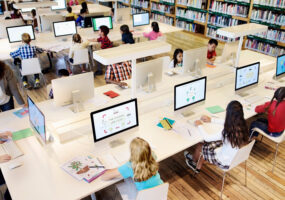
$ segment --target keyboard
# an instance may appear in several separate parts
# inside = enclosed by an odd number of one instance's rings
[[[265,98],[257,95],[255,95],[253,96],[247,97],[244,99],[247,103],[252,104],[261,100]]]
[[[1,155],[6,154],[10,155],[12,158],[13,159],[17,158],[18,157],[23,155],[23,153],[22,152],[14,142],[15,141],[9,140],[5,142],[6,143],[1,144],[0,153]]]

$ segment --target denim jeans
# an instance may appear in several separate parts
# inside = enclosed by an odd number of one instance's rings
[[[2,112],[7,111],[13,109],[14,109],[14,104],[13,97],[11,96],[9,101],[6,103],[2,105],[0,105],[0,109]]]
[[[254,128],[258,128],[263,131],[267,134],[273,137],[279,137],[283,132],[284,131],[278,132],[270,132],[268,129],[268,120],[263,118],[261,118],[256,121],[252,122],[250,126],[250,135],[251,133],[253,137],[254,136],[258,136],[259,133],[255,131],[252,133],[252,129]]]

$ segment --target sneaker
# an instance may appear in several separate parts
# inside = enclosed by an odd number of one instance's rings
[[[28,85],[27,81],[23,81],[23,87],[26,89],[30,89],[31,88],[29,84]]]
[[[40,88],[40,83],[39,79],[37,79],[35,80],[34,89],[36,89]]]
[[[103,75],[103,71],[99,71],[99,70],[95,72],[95,75]]]
[[[193,160],[193,158],[191,154],[187,151],[184,151],[184,155],[185,159],[188,158],[192,160]]]
[[[196,174],[199,174],[200,172],[200,170],[196,168],[196,164],[197,165],[192,159],[186,158],[185,160],[188,167],[193,170]]]

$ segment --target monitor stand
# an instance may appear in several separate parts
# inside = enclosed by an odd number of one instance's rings
[[[198,59],[196,59],[194,63],[194,70],[192,73],[190,70],[191,75],[195,77],[196,78],[200,78],[202,74],[201,68],[200,65],[200,60]]]
[[[236,94],[239,95],[237,96],[244,97],[249,96],[249,93],[244,92],[240,92]]]
[[[147,88],[145,88],[145,91],[148,93],[152,93],[155,89],[154,76],[152,72],[150,72],[149,74],[148,72],[147,79]]]
[[[194,112],[189,109],[187,110],[186,110],[180,114],[185,118],[186,118],[190,116],[195,115],[195,112]]]
[[[75,113],[81,112],[84,111],[84,108],[82,103],[81,100],[80,90],[75,90],[71,92],[73,93],[72,94],[73,106],[70,107],[71,110]]]
[[[111,148],[115,148],[121,145],[125,144],[125,141],[121,139],[114,139],[116,140],[112,140],[109,144]]]

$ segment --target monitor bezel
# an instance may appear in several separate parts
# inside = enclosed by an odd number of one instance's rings
[[[30,115],[30,111],[29,114],[29,121],[32,126],[32,127],[37,133],[37,137],[38,135],[45,144],[47,140],[46,124],[45,116],[41,110],[39,108],[34,102],[30,96],[27,96],[28,109],[30,107],[29,102],[29,98],[30,100],[42,115],[44,119],[44,131],[45,137],[43,141],[43,139],[38,131],[34,126],[34,125],[31,120],[30,117],[31,119]]]
[[[259,80],[260,64],[260,62],[257,62],[250,64],[240,67],[236,68],[235,81],[235,91],[237,91],[253,85],[258,84]],[[237,89],[237,71],[244,68],[255,65],[258,64],[258,73],[257,82],[255,83],[253,83],[249,85],[247,85]]]
[[[283,73],[277,75],[278,61],[278,59],[284,56],[285,58],[285,54],[277,56],[276,65],[276,69],[275,76],[278,77],[279,77],[285,74],[285,70]]]
[[[133,27],[136,27],[148,25],[150,24],[150,16],[148,12],[146,12],[142,13],[132,14]],[[148,24],[138,25],[135,26],[134,23],[134,15],[140,15],[141,14],[148,14],[149,17]]]
[[[65,1],[64,6],[65,4],[65,8],[61,8],[53,9],[51,5],[50,9],[51,7],[51,11],[55,11],[64,10],[68,7],[67,6],[66,0],[63,1]]]
[[[137,98],[133,99],[117,104],[101,109],[90,113],[91,123],[92,124],[93,138],[95,143],[107,138],[111,137],[120,133],[134,128],[139,126],[138,109],[137,102]],[[137,124],[133,126],[127,128],[111,134],[107,136],[103,137],[99,139],[96,138],[95,126],[94,122],[93,115],[113,108],[116,107],[126,104],[131,103],[131,102],[135,102],[136,116],[136,118]]]
[[[206,76],[193,80],[179,84],[174,86],[174,111],[176,111],[184,108],[198,103],[206,100],[206,96],[207,82],[207,76]],[[205,86],[204,95],[204,99],[202,99],[193,103],[188,104],[179,108],[176,108],[176,88],[180,87],[181,86],[189,84],[193,82],[195,82],[200,80],[204,79],[205,79]]]
[[[108,29],[112,30],[113,28],[113,20],[111,16],[97,17],[93,17],[95,16],[91,17],[92,27],[93,31],[96,32],[100,30],[95,30],[93,19],[106,18],[107,18],[107,17],[111,19],[111,21],[112,27]]]
[[[77,34],[77,30],[76,21],[75,20],[71,20],[74,22],[75,26],[76,33],[69,34],[65,35],[62,35],[56,36],[55,30],[55,26],[54,25],[57,23],[70,22],[72,21],[61,21],[53,22],[53,27],[54,36],[57,37],[62,37],[72,35]]]
[[[32,40],[36,40],[35,33],[33,25],[21,25],[17,26],[14,26],[6,27],[7,36],[9,41],[9,43],[15,43],[20,42],[23,40],[15,41],[11,42],[11,40],[9,36],[8,29],[13,28],[15,28],[27,26],[31,26],[32,27],[33,35],[34,39],[30,39]]]

